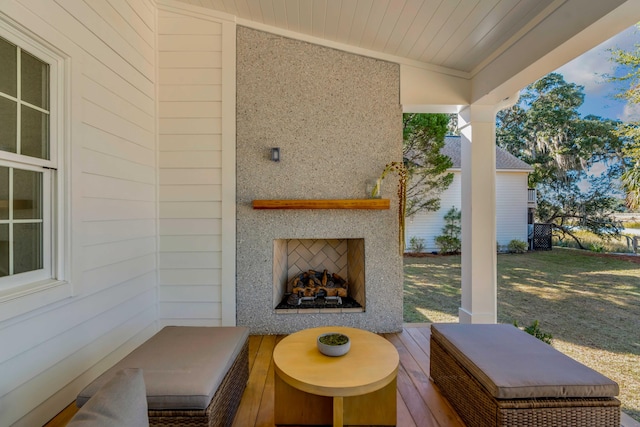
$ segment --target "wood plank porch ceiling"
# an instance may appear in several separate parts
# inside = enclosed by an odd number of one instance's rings
[[[207,8],[236,16],[240,19],[355,47],[378,52],[465,73],[472,73],[485,59],[517,42],[517,33],[529,23],[538,21],[554,11],[557,0],[515,0],[511,1],[491,0],[336,0],[327,1],[269,0],[179,0],[184,3]]]

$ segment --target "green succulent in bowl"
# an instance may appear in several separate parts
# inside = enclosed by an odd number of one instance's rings
[[[333,346],[346,344],[350,339],[345,335],[337,333],[331,333],[323,335],[319,338],[320,342],[327,345],[333,345]]]
[[[325,355],[334,357],[338,356],[342,356],[348,352],[351,344],[348,336],[338,333],[328,332],[330,333],[321,334],[317,339],[317,345],[320,352]]]

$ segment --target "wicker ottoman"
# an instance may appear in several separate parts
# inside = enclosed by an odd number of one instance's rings
[[[505,426],[516,427],[541,426],[606,427],[620,427],[620,402],[612,396],[618,395],[618,385],[614,382],[511,325],[434,324],[431,328],[431,340],[430,375],[434,382],[469,427]]]
[[[248,379],[248,328],[240,327],[165,327],[82,390],[76,400],[77,406],[81,406],[120,370],[128,368],[142,368],[146,388],[149,420],[149,426],[176,426],[219,427],[231,425]]]

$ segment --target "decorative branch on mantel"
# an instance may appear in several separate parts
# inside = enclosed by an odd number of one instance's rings
[[[400,255],[402,256],[404,252],[405,242],[405,224],[406,202],[406,188],[408,172],[406,168],[402,162],[391,162],[386,165],[378,182],[371,195],[374,196],[379,192],[379,187],[381,182],[389,172],[396,172],[399,178],[398,189],[398,196],[399,202],[398,211],[399,231],[398,242]]]

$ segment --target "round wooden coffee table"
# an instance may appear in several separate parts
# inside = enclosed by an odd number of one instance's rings
[[[322,327],[303,330],[285,337],[274,349],[273,357],[275,370],[275,423],[283,425],[321,425],[331,424],[335,426],[350,425],[396,425],[396,382],[399,358],[396,348],[385,339],[371,332],[347,327]],[[335,331],[349,336],[351,343],[350,351],[346,355],[338,357],[325,356],[318,351],[316,341],[319,334]]]

